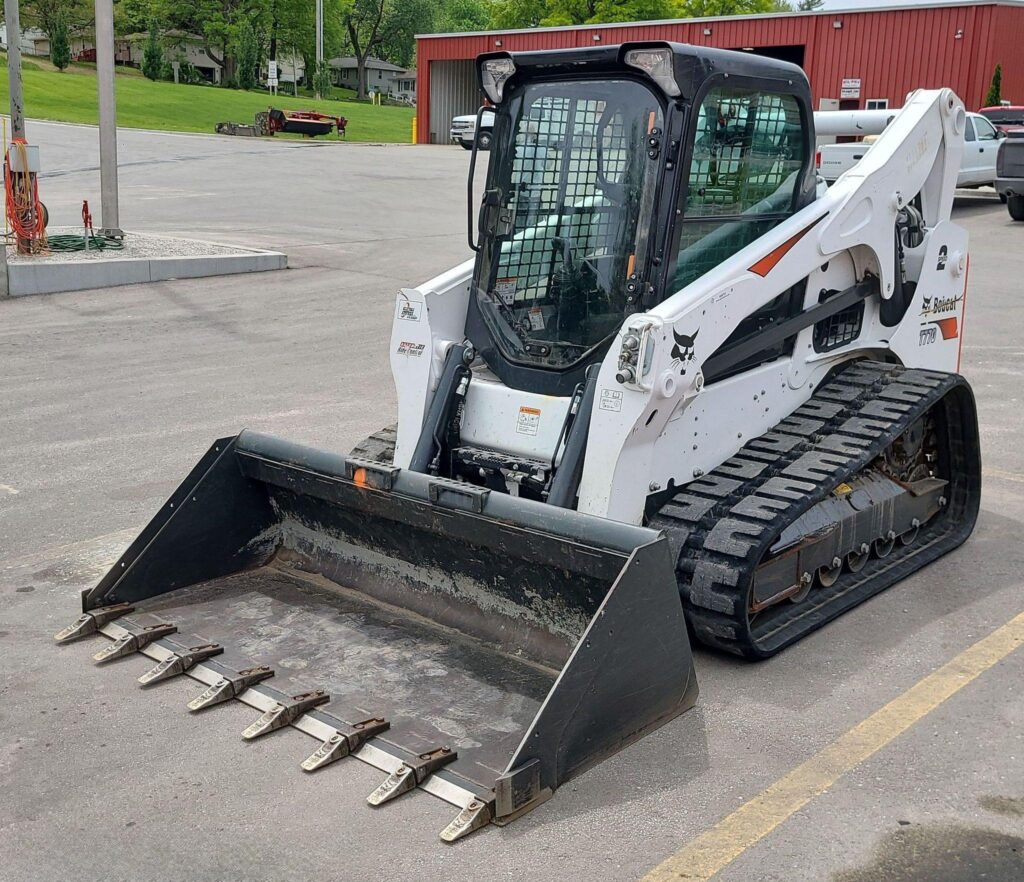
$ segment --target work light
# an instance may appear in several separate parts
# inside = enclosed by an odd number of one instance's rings
[[[507,80],[511,78],[515,72],[515,66],[511,58],[493,58],[483,61],[481,68],[481,77],[483,89],[492,103],[499,104],[502,100],[504,86]]]
[[[624,58],[625,63],[643,71],[661,87],[665,93],[671,97],[677,97],[682,93],[674,78],[671,48],[658,48],[631,49],[626,52]]]

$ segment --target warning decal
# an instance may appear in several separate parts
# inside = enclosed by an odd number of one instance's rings
[[[524,406],[519,407],[516,431],[521,434],[535,436],[538,434],[539,424],[541,413],[540,409]]]
[[[621,412],[622,404],[622,392],[617,390],[607,389],[602,389],[600,398],[599,409],[614,412]]]

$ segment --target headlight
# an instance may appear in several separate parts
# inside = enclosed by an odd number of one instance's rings
[[[625,53],[624,61],[627,65],[632,66],[643,71],[660,86],[669,97],[677,97],[682,93],[674,78],[672,52],[669,48],[630,49]]]
[[[502,100],[504,86],[507,80],[511,78],[515,72],[515,66],[511,58],[493,58],[483,62],[481,68],[481,75],[482,87],[492,103],[499,104]]]

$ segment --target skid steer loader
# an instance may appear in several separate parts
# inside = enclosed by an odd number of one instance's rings
[[[207,687],[188,706],[194,712],[234,698],[261,712],[245,739],[290,726],[319,741],[301,767],[312,773],[350,754],[388,773],[368,802],[377,806],[418,787],[459,807],[444,840],[529,812],[568,779],[693,706],[698,694],[689,639],[751,659],[767,657],[962,543],[973,528],[980,495],[980,455],[973,393],[958,372],[967,270],[967,236],[950,218],[965,119],[963,105],[950,90],[913,92],[864,159],[827,190],[816,180],[814,122],[807,79],[797,67],[767,58],[670,43],[641,43],[563,51],[487,54],[476,65],[496,117],[483,197],[474,196],[475,150],[468,179],[472,260],[396,297],[390,357],[399,400],[399,423],[367,439],[346,457],[247,431],[217,441],[100,584],[82,597],[83,615],[58,641],[98,632],[111,641],[95,656],[99,662],[138,652],[156,662],[140,683],[186,674]]]

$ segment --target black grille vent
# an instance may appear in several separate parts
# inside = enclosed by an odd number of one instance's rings
[[[855,341],[860,335],[863,323],[864,301],[859,302],[815,324],[813,335],[813,345],[816,352],[826,352],[839,348]],[[820,304],[841,292],[833,290],[823,290],[818,298]]]

